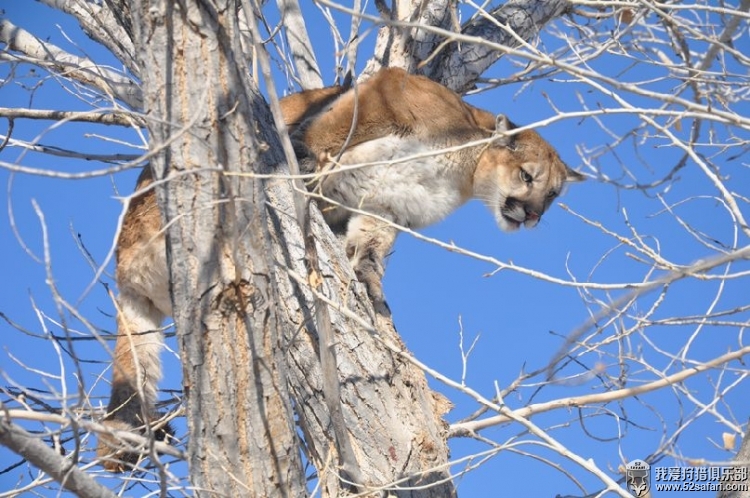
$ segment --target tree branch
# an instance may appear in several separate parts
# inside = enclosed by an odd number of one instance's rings
[[[137,63],[134,57],[134,47],[132,41],[132,24],[128,30],[128,25],[121,12],[127,12],[128,7],[125,2],[119,1],[121,11],[113,6],[114,0],[108,0],[105,8],[94,1],[86,0],[73,1],[65,0],[38,0],[51,7],[60,10],[75,17],[86,34],[93,40],[109,49],[117,58],[121,62],[127,66],[130,71],[137,75],[140,74]],[[120,22],[126,27],[121,27]]]
[[[481,13],[462,27],[462,34],[481,38],[490,42],[504,45],[511,49],[520,46],[523,40],[529,41],[535,39],[546,23],[563,14],[570,8],[569,0],[552,0],[548,1],[528,0],[510,0],[489,13]],[[435,70],[431,77],[459,93],[463,93],[472,88],[482,73],[506,53],[480,43],[453,43],[446,53],[440,68]]]
[[[16,26],[7,19],[0,19],[0,41],[7,44],[9,50],[23,54],[19,55],[7,54],[6,58],[37,65],[67,78],[71,78],[96,89],[113,98],[121,101],[134,109],[140,109],[142,105],[142,98],[140,88],[136,82],[120,73],[101,67],[91,60],[85,57],[75,56],[48,42],[43,42],[25,30]]]
[[[106,162],[111,162],[134,161],[138,160],[143,156],[131,154],[95,154],[83,153],[54,146],[50,146],[41,144],[36,144],[10,138],[0,134],[0,139],[7,141],[7,145],[59,157],[76,158]],[[57,176],[53,173],[49,175],[46,171],[22,166],[18,166],[0,161],[1,166],[14,170],[47,176]],[[70,174],[63,173],[58,177],[71,177]]]
[[[431,8],[422,12],[419,1],[413,0],[411,4],[399,2],[399,12],[420,13],[409,15],[394,13],[391,20],[359,13],[328,0],[319,0],[320,4],[378,23],[384,24],[379,33],[374,56],[368,62],[363,74],[372,74],[381,67],[401,67],[412,73],[421,72],[459,93],[464,93],[475,85],[481,74],[502,56],[537,36],[545,24],[566,12],[570,5],[569,0],[553,0],[542,2],[535,0],[511,0],[489,14],[485,13],[465,25],[461,33],[451,32],[451,16],[437,16]],[[446,51],[442,58],[431,53],[425,47],[435,47]],[[423,70],[419,64],[433,57],[436,62],[428,62]],[[418,30],[419,36],[412,35],[410,30]],[[437,27],[426,22],[440,22]],[[404,5],[412,5],[412,10],[407,9]],[[426,59],[418,60],[423,55]],[[448,42],[448,47],[442,48]]]
[[[300,9],[298,0],[276,0],[286,29],[285,31],[291,53],[291,57],[298,74],[301,87],[306,90],[324,86],[323,80],[307,30],[305,21]]]
[[[0,443],[24,458],[59,482],[64,488],[84,498],[116,498],[117,495],[98,483],[84,471],[80,469],[67,459],[42,442],[40,438],[26,431],[12,422],[3,409],[0,418]]]
[[[725,354],[707,362],[699,364],[649,383],[634,387],[621,389],[600,393],[567,398],[531,405],[512,411],[513,415],[522,418],[528,418],[536,414],[547,412],[555,409],[585,406],[606,403],[636,396],[663,388],[683,381],[704,371],[724,365],[734,360],[739,360],[750,353],[750,345],[738,350]],[[501,414],[489,418],[452,425],[450,429],[450,436],[455,437],[464,435],[514,420],[509,415]]]
[[[109,125],[135,126],[144,127],[146,124],[144,119],[138,114],[125,111],[120,111],[103,109],[103,110],[79,112],[75,111],[46,110],[38,109],[15,108],[0,107],[0,117],[9,118],[19,118],[34,119],[56,121],[68,121],[85,122]]]

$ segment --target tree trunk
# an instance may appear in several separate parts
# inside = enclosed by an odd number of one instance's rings
[[[136,48],[143,77],[144,100],[150,121],[151,151],[161,151],[153,162],[156,178],[169,179],[159,189],[159,201],[165,215],[174,315],[182,358],[189,433],[189,461],[193,486],[233,496],[303,496],[306,492],[290,403],[293,398],[309,457],[318,469],[324,496],[340,496],[347,487],[339,478],[337,448],[321,386],[318,338],[303,259],[303,238],[295,219],[289,182],[279,181],[269,186],[264,181],[219,173],[284,171],[277,140],[258,91],[246,79],[249,72],[242,59],[234,9],[225,3],[186,3],[187,13],[176,4],[142,1],[133,8]],[[344,418],[365,483],[357,483],[356,489],[391,489],[396,496],[452,496],[454,492],[446,467],[448,453],[442,425],[422,370],[399,357],[403,349],[389,319],[381,319],[377,333],[371,304],[354,277],[345,254],[314,208],[314,230],[323,267],[325,296],[353,313],[332,313],[338,356]],[[272,223],[267,219],[266,190],[270,193]],[[445,481],[427,490],[407,488]]]
[[[288,389],[284,355],[280,346],[283,328],[277,316],[278,295],[274,282],[263,182],[226,174],[244,171],[265,172],[283,162],[272,129],[263,100],[251,82],[240,50],[234,2],[223,0],[212,2],[169,2],[143,0],[134,3],[133,16],[137,55],[142,74],[145,109],[149,117],[150,149],[157,154],[153,163],[156,178],[170,180],[159,187],[158,197],[167,225],[167,244],[174,317],[181,354],[190,440],[188,453],[192,484],[198,489],[227,496],[302,497],[306,490]]]

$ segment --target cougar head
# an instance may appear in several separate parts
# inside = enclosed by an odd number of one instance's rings
[[[498,224],[504,231],[515,231],[523,224],[527,229],[536,226],[544,213],[568,182],[582,181],[585,177],[567,166],[560,158],[556,150],[534,130],[526,130],[516,134],[507,133],[516,128],[505,116],[499,115],[497,119],[492,141],[480,155],[474,177],[474,195],[488,206],[495,216]]]

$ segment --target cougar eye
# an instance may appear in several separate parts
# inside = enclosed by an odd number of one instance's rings
[[[533,182],[533,178],[526,170],[522,169],[520,169],[520,177],[525,183],[530,184]]]
[[[558,194],[559,193],[555,190],[550,190],[547,194],[547,198],[551,199],[557,196]]]

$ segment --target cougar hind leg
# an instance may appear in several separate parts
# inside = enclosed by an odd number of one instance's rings
[[[117,323],[118,327],[118,336],[114,351],[111,394],[106,417],[101,423],[110,430],[123,430],[146,435],[151,431],[146,427],[160,417],[155,408],[157,393],[157,384],[161,376],[161,363],[159,355],[163,346],[163,334],[159,328],[165,316],[148,298],[126,290],[121,291],[117,301],[118,307]],[[109,471],[120,472],[136,462],[140,452],[112,434],[100,433],[96,455],[102,460],[102,465]],[[172,431],[168,424],[153,433],[156,438],[162,440]]]

